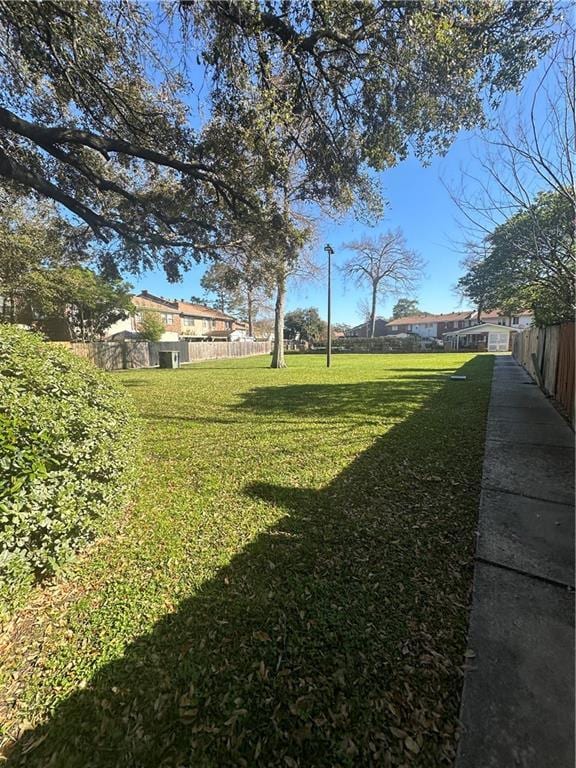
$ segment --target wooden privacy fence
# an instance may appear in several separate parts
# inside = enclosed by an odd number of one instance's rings
[[[573,424],[575,420],[575,324],[570,322],[539,328],[534,327],[516,334],[513,340],[512,354],[515,358],[542,387],[545,392],[556,399],[568,413]]]
[[[188,342],[184,341],[172,342],[124,341],[104,341],[102,342],[54,342],[66,347],[79,356],[87,358],[98,367],[107,370],[129,369],[154,367],[159,364],[159,351],[179,351],[180,364],[205,360],[237,358],[271,353],[271,342],[242,341],[230,342]]]

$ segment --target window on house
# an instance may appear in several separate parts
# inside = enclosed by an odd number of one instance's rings
[[[514,316],[512,319],[512,324],[514,325],[518,325],[519,323],[519,319],[521,319],[517,316]]]
[[[391,328],[391,330],[395,330],[394,331],[398,330],[398,326],[396,325],[392,325]]]
[[[172,323],[172,315],[169,313],[160,313],[160,318],[163,323],[167,325]]]

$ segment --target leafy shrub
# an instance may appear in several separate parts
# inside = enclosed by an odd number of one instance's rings
[[[158,314],[158,313],[151,310],[142,310],[140,314],[140,319],[137,326],[139,335],[142,339],[154,342],[160,341],[165,331],[165,327]]]
[[[110,376],[98,370],[90,363],[57,346],[46,343],[37,335],[10,326],[0,326],[0,599],[6,605],[12,604],[37,577],[51,574],[93,535],[104,516],[119,508],[125,498],[135,432],[132,408],[127,396],[111,380]]]

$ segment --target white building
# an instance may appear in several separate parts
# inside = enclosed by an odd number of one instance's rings
[[[483,323],[444,334],[445,348],[457,351],[461,350],[497,352],[509,351],[511,347],[511,335],[518,331],[508,325],[491,323]]]
[[[528,310],[523,310],[519,312],[508,315],[503,314],[501,310],[496,310],[481,314],[481,322],[486,323],[491,323],[503,326],[508,326],[518,330],[522,330],[533,325],[534,320],[534,316],[532,312]]]

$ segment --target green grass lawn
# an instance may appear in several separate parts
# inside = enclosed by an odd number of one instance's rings
[[[4,738],[18,742],[9,752],[8,765],[125,768],[257,766],[449,766],[454,757],[474,541],[492,357],[458,354],[336,356],[329,371],[319,356],[290,357],[288,370],[270,371],[267,358],[211,362],[173,371],[144,370],[114,374],[131,392],[143,418],[143,447],[139,460],[139,478],[131,508],[56,581],[37,590],[7,628],[3,640]],[[468,374],[465,382],[448,380],[456,369]]]

